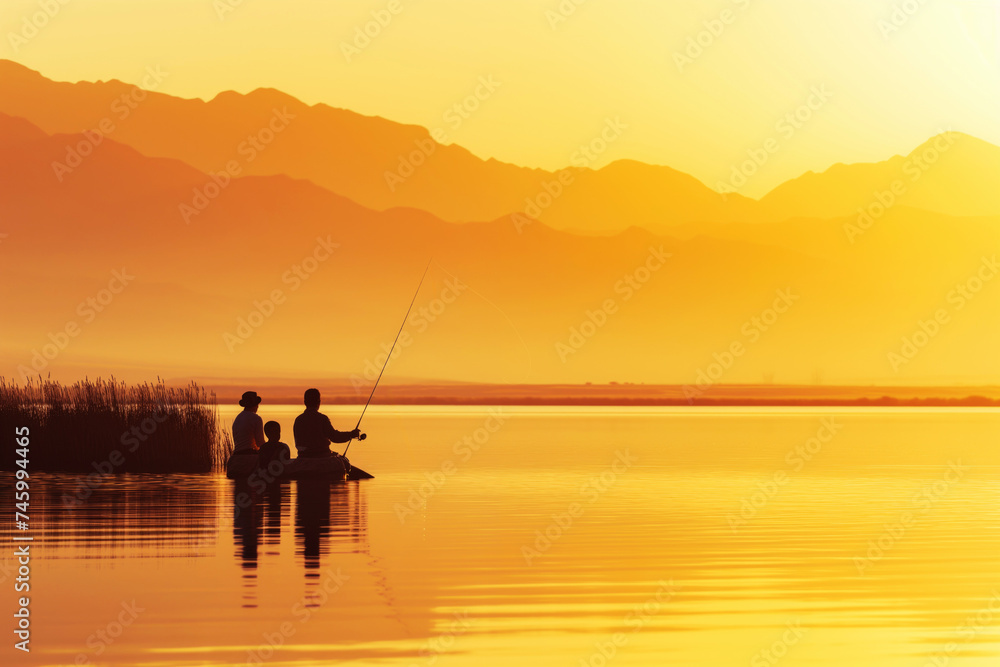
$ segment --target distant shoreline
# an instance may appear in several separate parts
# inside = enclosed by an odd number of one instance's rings
[[[481,405],[530,406],[751,407],[1000,407],[1000,387],[853,387],[774,385],[730,385],[713,387],[693,397],[690,387],[671,385],[610,384],[606,385],[504,385],[436,384],[380,385],[372,401],[372,405]],[[325,404],[364,405],[371,387],[354,387],[349,385],[307,381],[294,385],[289,382],[216,382],[201,380],[210,391],[214,391],[221,405],[236,401],[245,389],[256,389],[269,403],[299,404],[303,388],[314,386],[322,391]]]

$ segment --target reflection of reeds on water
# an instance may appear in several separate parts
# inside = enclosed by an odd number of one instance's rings
[[[221,468],[231,448],[231,439],[220,429],[216,397],[194,383],[182,388],[167,387],[163,382],[129,385],[114,379],[77,382],[71,386],[39,379],[20,386],[0,378],[0,422],[4,427],[29,426],[31,434],[30,459],[32,470],[62,470],[106,475],[127,472],[205,472]],[[0,468],[10,470],[14,464],[14,448],[6,448],[0,459]]]
[[[35,544],[44,547],[46,559],[92,560],[98,564],[120,558],[163,558],[208,556],[215,552],[225,490],[224,482],[206,483],[212,478],[202,475],[176,475],[169,477],[146,474],[110,477],[101,485],[81,493],[80,478],[70,475],[41,473],[32,477],[31,505]],[[13,485],[7,485],[0,494],[0,501],[13,505]]]

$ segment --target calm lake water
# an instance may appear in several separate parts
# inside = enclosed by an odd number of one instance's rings
[[[27,659],[5,647],[2,664],[227,665],[247,664],[294,665],[622,665],[997,666],[1000,654],[1000,416],[989,410],[574,408],[374,408],[366,416],[367,441],[351,445],[351,460],[377,477],[357,484],[290,483],[239,507],[234,483],[218,475],[130,475],[107,481],[76,507],[66,506],[80,484],[75,476],[33,473],[32,652]],[[261,415],[281,422],[288,443],[297,406],[262,406]],[[348,430],[359,412],[354,406],[325,408],[338,427]],[[5,606],[13,608],[11,547],[4,551]],[[4,474],[3,503],[11,507],[10,474]]]

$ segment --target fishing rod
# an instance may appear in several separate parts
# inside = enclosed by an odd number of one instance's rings
[[[360,424],[376,390],[380,380],[388,364],[395,346],[400,336],[417,297],[419,293],[431,263],[433,260],[429,261],[421,278],[416,291],[407,310],[395,339],[389,351],[386,359],[372,389],[369,397],[363,409],[356,426],[355,430],[360,429]],[[348,442],[343,455],[345,458],[353,439]],[[364,440],[364,433],[358,438]]]

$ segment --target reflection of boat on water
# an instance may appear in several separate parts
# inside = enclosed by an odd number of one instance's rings
[[[366,499],[361,486],[341,483],[320,477],[267,485],[262,491],[244,480],[237,480],[233,487],[233,530],[236,553],[247,587],[256,588],[258,567],[261,556],[259,550],[261,540],[266,545],[280,545],[285,510],[290,507],[289,495],[294,491],[296,557],[301,556],[307,579],[318,578],[322,562],[331,553],[368,553],[367,540]],[[254,606],[255,591],[250,590],[244,596],[248,606]]]
[[[396,607],[395,594],[381,558],[372,553],[369,539],[367,485],[349,484],[322,479],[301,479],[269,486],[262,492],[255,492],[244,481],[233,484],[234,514],[234,554],[242,575],[244,607],[257,607],[258,587],[267,590],[269,572],[276,575],[276,581],[287,581],[280,572],[289,565],[288,539],[294,539],[294,560],[296,568],[301,564],[304,581],[304,591],[296,603],[299,609],[313,612],[336,598],[342,604],[356,594],[339,592],[344,581],[368,578],[387,611],[384,615],[398,627],[405,627]],[[352,590],[363,591],[358,583],[351,583]]]
[[[244,584],[247,589],[243,595],[245,607],[256,607],[256,586],[260,544],[263,539],[264,546],[280,544],[280,539],[283,507],[287,507],[288,484],[271,484],[260,494],[255,492],[247,482],[243,481],[233,485],[234,503],[233,536],[243,574]]]
[[[255,498],[250,495],[252,491],[245,482],[238,482],[234,487],[234,513],[233,528],[234,540],[238,548],[238,552],[243,573],[244,585],[246,589],[243,594],[244,607],[256,607],[256,585],[261,519],[261,510]]]
[[[301,557],[306,577],[305,608],[320,607],[335,587],[339,587],[342,575],[339,567],[334,566],[332,556],[339,554],[359,554],[377,574],[378,590],[389,608],[393,607],[392,597],[389,593],[389,587],[377,559],[372,555],[368,537],[367,500],[363,486],[332,483],[326,480],[304,479],[296,482],[295,515],[296,555]]]
[[[355,553],[362,550],[362,543],[367,541],[367,528],[364,497],[356,485],[335,484],[323,479],[303,479],[296,482],[295,521],[297,552],[301,554],[304,566],[307,570],[319,568],[321,559],[332,551]]]

